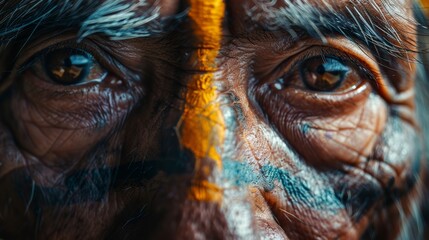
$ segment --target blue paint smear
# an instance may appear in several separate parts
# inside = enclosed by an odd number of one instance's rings
[[[90,201],[102,201],[110,191],[122,186],[133,184],[141,184],[142,181],[149,180],[155,176],[161,171],[167,174],[192,174],[193,167],[188,164],[184,161],[155,161],[151,162],[146,162],[138,167],[136,162],[134,166],[127,165],[111,169],[107,167],[98,169],[77,171],[66,178],[64,182],[64,186],[52,187],[33,186],[32,179],[27,176],[26,178],[20,177],[16,181],[20,185],[18,189],[26,189],[25,193],[34,192],[33,207],[51,205],[56,206],[77,204]],[[230,160],[224,160],[223,179],[236,187],[256,186],[267,191],[273,190],[276,182],[282,185],[286,196],[291,200],[292,204],[306,206],[316,210],[327,211],[331,213],[335,213],[342,209],[343,205],[336,195],[332,188],[320,186],[314,187],[306,180],[299,176],[295,176],[287,170],[278,168],[271,165],[265,165],[259,171],[249,164]],[[30,196],[22,196],[23,199],[28,199]],[[34,189],[30,189],[31,185]]]
[[[230,161],[224,161],[224,169],[223,174],[226,179],[233,182],[236,186],[241,187],[250,185],[261,186],[267,191],[273,190],[276,181],[282,185],[287,196],[291,199],[293,204],[300,205],[305,205],[316,210],[330,211],[334,213],[342,209],[343,205],[336,195],[332,188],[328,188],[314,189],[306,180],[296,176],[293,176],[289,171],[275,167],[270,165],[266,165],[262,167],[260,172],[255,172],[251,166],[245,163]]]

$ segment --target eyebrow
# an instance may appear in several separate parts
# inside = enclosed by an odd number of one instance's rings
[[[175,18],[179,18],[179,16],[174,16],[169,18],[161,19],[158,5],[151,6],[144,0],[137,1],[123,0],[93,0],[89,1],[83,0],[70,1],[34,0],[21,0],[19,1],[6,1],[0,8],[0,44],[4,44],[12,40],[22,36],[37,34],[40,30],[47,31],[53,30],[74,29],[78,30],[78,37],[81,39],[95,33],[103,34],[109,37],[113,40],[117,40],[152,36],[165,32],[165,21]]]
[[[361,45],[363,44],[377,52],[377,54],[384,53],[394,57],[407,58],[407,54],[417,48],[415,41],[409,37],[406,33],[400,31],[391,24],[397,19],[401,19],[406,25],[408,29],[412,29],[416,23],[412,17],[408,19],[403,16],[394,16],[389,13],[372,0],[366,1],[367,5],[363,6],[360,2],[351,2],[340,11],[325,1],[320,1],[317,8],[306,1],[298,1],[284,0],[284,2],[288,3],[286,7],[277,8],[268,6],[258,6],[246,9],[246,13],[250,19],[265,30],[269,31],[282,29],[286,31],[291,35],[292,39],[298,39],[299,33],[303,31],[312,37],[319,39],[326,43],[326,37],[330,35],[340,35],[352,41]],[[263,13],[254,13],[261,9]]]

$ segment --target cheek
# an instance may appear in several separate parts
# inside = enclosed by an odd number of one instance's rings
[[[384,166],[389,171],[381,171],[376,167],[372,168],[380,175],[384,175],[382,173],[390,171],[394,173],[395,178],[391,178],[388,187],[395,191],[395,193],[401,193],[409,191],[414,185],[421,174],[421,167],[423,155],[422,150],[423,149],[421,140],[414,126],[409,124],[398,116],[391,116],[387,122],[385,127],[378,141],[374,151],[374,163],[380,162],[385,163]]]
[[[387,115],[387,107],[383,100],[374,94],[371,94],[366,101],[349,113],[345,115],[341,115],[318,117],[305,118],[292,122],[286,136],[291,140],[291,144],[299,151],[304,158],[316,165],[322,166],[344,164],[355,165],[366,162],[372,153],[377,140],[386,123]]]
[[[20,147],[46,164],[52,166],[68,166],[80,159],[98,142],[99,142],[114,129],[127,114],[135,99],[131,94],[116,92],[100,86],[95,86],[88,91],[64,92],[59,91],[54,94],[48,89],[52,86],[43,82],[28,76],[14,91],[13,97],[4,106],[3,111],[9,112],[7,121]]]
[[[1,158],[0,167],[0,179],[2,179],[5,175],[18,168],[22,168],[26,167],[27,163],[23,157],[20,151],[17,147],[14,142],[14,138],[8,129],[0,122],[0,154]]]
[[[321,169],[340,169],[345,165],[356,166],[361,163],[365,163],[370,158],[377,141],[386,124],[388,113],[388,107],[385,101],[378,95],[372,91],[369,83],[364,83],[347,92],[335,94],[314,93],[310,91],[288,90],[281,92],[274,91],[269,87],[258,92],[261,105],[265,110],[269,118],[280,134],[296,151],[304,160],[312,165]]]

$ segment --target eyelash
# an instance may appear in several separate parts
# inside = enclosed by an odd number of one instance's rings
[[[141,81],[140,76],[136,74],[116,59],[114,55],[106,51],[100,46],[97,43],[90,39],[86,39],[78,43],[75,38],[71,38],[51,45],[44,48],[32,54],[27,54],[30,56],[25,59],[20,60],[21,64],[17,64],[17,67],[15,67],[17,75],[21,74],[32,67],[32,65],[43,58],[47,54],[52,51],[64,48],[69,48],[81,50],[86,52],[91,55],[96,62],[109,73],[107,74],[118,79],[125,80],[124,83],[128,86],[127,82],[131,81],[133,82],[137,82]],[[26,50],[31,53],[31,49]]]
[[[289,72],[294,71],[299,68],[302,63],[311,58],[316,57],[329,58],[329,57],[338,59],[350,64],[361,74],[368,80],[373,83],[376,83],[376,78],[373,73],[369,72],[365,64],[353,57],[339,50],[331,48],[324,47],[316,50],[317,51],[312,51],[313,47],[304,51],[306,53],[299,54],[293,58],[292,62],[283,62],[277,67],[275,71],[283,72],[283,75],[287,75]]]
[[[70,40],[68,41],[60,42],[43,49],[33,54],[28,60],[24,60],[24,63],[19,66],[17,70],[18,74],[22,73],[33,65],[37,61],[47,54],[53,51],[64,48],[70,48],[79,49],[84,51],[92,55],[95,60],[99,62],[101,66],[109,70],[109,72],[113,70],[108,67],[112,64],[105,59],[109,59],[105,56],[103,56],[102,50],[95,47],[89,46],[89,44],[83,43],[77,43],[74,41]]]

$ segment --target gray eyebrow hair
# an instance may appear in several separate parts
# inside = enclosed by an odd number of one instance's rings
[[[332,34],[337,34],[345,37],[354,42],[357,40],[367,46],[373,47],[377,54],[383,53],[400,58],[407,58],[407,53],[414,51],[417,47],[415,42],[407,37],[407,34],[400,32],[391,25],[393,19],[399,19],[403,22],[414,26],[418,23],[412,18],[407,19],[403,16],[398,15],[395,12],[396,5],[392,2],[396,0],[383,1],[383,5],[384,11],[374,0],[360,1],[350,1],[350,4],[344,7],[344,11],[340,12],[332,5],[325,0],[321,0],[318,4],[321,8],[316,7],[305,0],[277,0],[284,2],[287,7],[275,8],[276,0],[253,0],[255,6],[246,8],[246,14],[253,22],[257,22],[263,28],[269,31],[282,29],[287,31],[293,39],[298,39],[298,31],[304,31],[312,37],[320,39],[326,43],[326,36]],[[263,12],[258,12],[261,8]],[[377,13],[375,17],[374,12]]]
[[[0,45],[7,43],[25,34],[30,35],[37,34],[38,30],[48,31],[63,30],[69,28],[73,28],[78,30],[80,39],[96,33],[101,33],[110,37],[115,40],[143,37],[159,34],[164,31],[162,21],[159,12],[159,6],[148,6],[147,0],[109,0],[105,1],[99,0],[24,0],[9,0],[0,2]]]
[[[144,37],[148,37],[154,33],[158,33],[162,32],[162,26],[160,21],[158,21],[160,8],[159,6],[150,7],[149,10],[145,10],[143,14],[139,8],[147,6],[146,0],[140,0],[137,2],[132,2],[124,3],[124,0],[114,0],[112,1],[108,1],[104,3],[83,22],[79,33],[80,39],[95,33],[102,33],[112,38],[110,39],[117,40]]]

